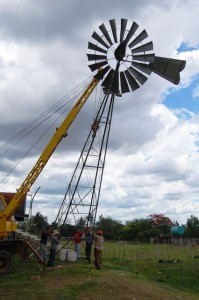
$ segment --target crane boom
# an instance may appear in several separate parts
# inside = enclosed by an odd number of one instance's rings
[[[0,204],[0,236],[6,236],[6,232],[10,232],[16,229],[15,223],[11,221],[11,219],[15,211],[20,205],[22,202],[24,197],[27,193],[44,168],[46,164],[63,137],[66,137],[68,129],[74,120],[81,109],[84,105],[95,88],[100,80],[93,78],[92,80],[86,88],[81,96],[75,104],[64,120],[58,128],[45,148],[37,161],[21,185],[8,205],[5,205],[5,201],[2,202],[6,209],[2,209]],[[9,225],[5,222],[13,223]]]

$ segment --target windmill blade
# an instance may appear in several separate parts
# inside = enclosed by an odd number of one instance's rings
[[[113,71],[115,70],[111,69],[108,74],[104,80],[101,85],[106,88],[108,93],[113,93],[117,95],[119,95],[121,96],[119,89],[119,72],[117,71]]]
[[[148,77],[147,77],[137,70],[132,67],[129,67],[128,69],[130,72],[138,82],[142,85],[147,81]]]
[[[88,61],[97,60],[104,60],[105,59],[106,61],[107,57],[104,55],[91,54],[87,54],[88,60]]]
[[[129,45],[130,48],[134,47],[136,45],[141,42],[148,37],[148,35],[146,31],[147,30],[143,30]]]
[[[152,42],[148,42],[148,43],[142,45],[142,46],[132,49],[131,50],[132,55],[134,53],[136,53],[143,52],[153,50],[153,44]]]
[[[120,42],[122,42],[124,38],[124,35],[126,30],[127,22],[129,20],[125,19],[122,18],[121,21],[121,25],[120,38]]]
[[[114,71],[115,70],[111,69],[108,74],[104,80],[101,85],[104,87],[107,87],[105,88],[110,89],[112,83]]]
[[[130,31],[129,31],[125,40],[125,42],[127,45],[129,41],[136,31],[138,29],[139,25],[135,22],[133,22],[132,27],[131,25]]]
[[[140,87],[139,85],[131,74],[128,70],[125,70],[124,72],[127,78],[129,84],[132,90],[133,91],[139,88]]]
[[[168,58],[160,57],[155,56],[155,58],[154,62],[149,64],[149,68],[155,73],[176,85],[178,85],[180,81],[180,74],[179,74],[184,68],[186,64],[186,61],[182,60],[172,59]]]
[[[94,44],[90,42],[88,42],[88,49],[94,50],[100,52],[105,53],[106,55],[107,51],[107,50],[101,48]]]
[[[138,69],[147,74],[150,75],[152,71],[150,67],[149,66],[149,65],[141,63],[133,62],[130,64],[135,67],[137,69]]]
[[[125,75],[124,72],[121,72],[120,75],[121,90],[122,94],[125,93],[131,92],[130,91]]]
[[[100,80],[101,80],[108,71],[110,68],[110,66],[106,66],[106,67],[98,72],[94,77],[95,79]]]
[[[113,45],[112,41],[106,28],[104,24],[104,23],[99,26],[99,27],[102,32],[106,38],[110,45]]]
[[[106,48],[108,49],[109,47],[99,35],[94,31],[92,35],[92,37]]]
[[[115,19],[112,19],[110,20],[109,21],[111,28],[113,36],[115,43],[119,42],[117,40],[117,32]]]
[[[102,61],[104,62],[96,63],[89,65],[88,66],[91,70],[92,72],[100,68],[100,67],[104,67],[102,66],[107,65],[107,61]]]
[[[145,62],[154,62],[155,58],[155,54],[145,54],[141,55],[133,55],[132,58],[134,60]]]
[[[119,71],[115,70],[117,71],[114,71],[112,83],[110,89],[111,92],[115,94],[120,94],[119,87]]]

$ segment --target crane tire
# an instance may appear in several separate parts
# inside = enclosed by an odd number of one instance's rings
[[[12,271],[13,265],[13,258],[9,251],[5,250],[0,250],[0,275],[4,275],[8,274]]]

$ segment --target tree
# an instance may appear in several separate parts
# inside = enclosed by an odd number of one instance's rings
[[[102,215],[98,217],[100,218],[99,219],[96,223],[96,228],[97,230],[100,229],[102,230],[105,238],[108,239],[114,240],[118,238],[120,235],[122,231],[123,226],[124,226],[121,221],[115,220],[113,218],[109,217],[103,217],[103,215]]]
[[[156,230],[156,235],[169,235],[171,231],[171,227],[173,226],[173,223],[170,218],[167,217],[162,214],[151,214],[153,215],[149,215],[149,221],[151,222],[152,228]]]
[[[187,219],[186,228],[186,233],[185,233],[187,237],[195,237],[193,238],[199,237],[199,218],[193,215],[191,215],[190,218]]]
[[[138,238],[139,239],[149,239],[151,235],[151,228],[152,228],[151,224],[148,219],[135,219],[132,221],[127,221],[124,227],[123,231],[123,235],[124,239],[131,240]]]
[[[43,227],[47,228],[48,226],[49,228],[48,220],[46,216],[44,216],[39,212],[37,212],[31,219],[31,231],[36,232],[38,232]]]
[[[80,217],[76,222],[76,226],[75,226],[77,230],[78,228],[81,229],[85,228],[86,224],[86,219],[82,217]]]
[[[75,231],[76,231],[76,227],[74,225],[68,224],[62,224],[60,227],[60,232],[61,236],[66,237],[72,237]]]

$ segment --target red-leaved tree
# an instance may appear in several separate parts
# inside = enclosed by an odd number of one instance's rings
[[[167,217],[162,214],[152,214],[148,216],[150,222],[153,228],[155,228],[159,229],[162,234],[169,234],[172,226],[173,226],[173,223],[170,218]]]

